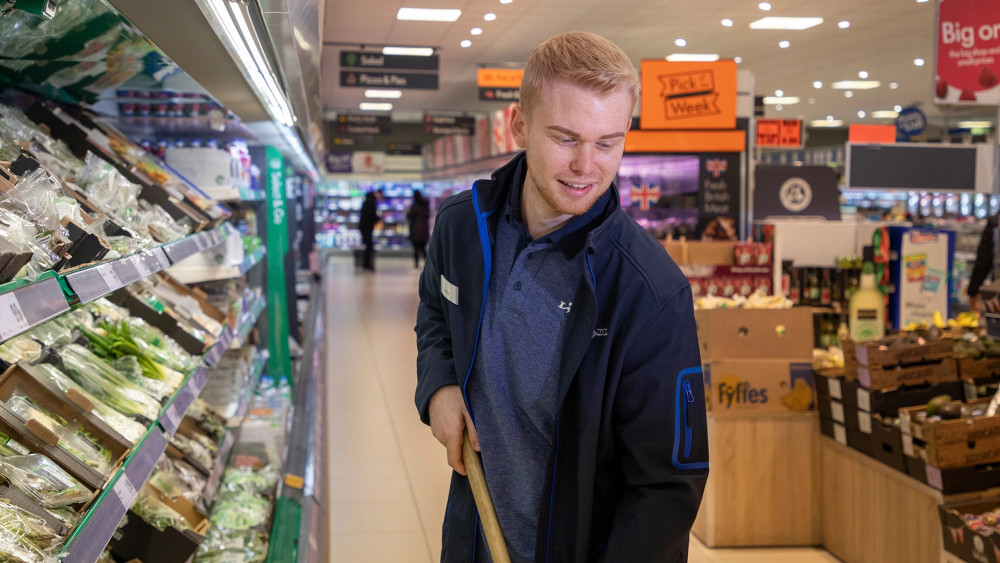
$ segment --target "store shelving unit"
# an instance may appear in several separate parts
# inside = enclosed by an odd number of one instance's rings
[[[205,266],[201,265],[189,266],[182,264],[172,267],[169,273],[182,283],[190,284],[241,277],[262,261],[266,254],[266,249],[262,246],[252,252],[246,254],[242,263],[234,266]]]
[[[382,189],[385,198],[376,204],[382,224],[373,233],[376,248],[380,250],[408,249],[410,244],[408,240],[409,228],[406,214],[412,202],[412,190],[425,190],[422,182],[364,182],[343,180],[318,186],[314,220],[319,230],[317,238],[324,247],[345,250],[362,246],[358,224],[365,193],[375,189]]]

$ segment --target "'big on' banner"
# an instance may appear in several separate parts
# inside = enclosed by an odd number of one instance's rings
[[[995,0],[940,0],[938,8],[935,102],[945,104],[1000,105],[1000,3]]]

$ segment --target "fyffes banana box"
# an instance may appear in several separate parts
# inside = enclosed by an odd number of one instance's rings
[[[714,414],[753,414],[757,413],[768,414],[811,411],[816,408],[814,372],[811,363],[785,360],[753,359],[717,360],[706,363],[703,367],[706,390],[707,409]]]

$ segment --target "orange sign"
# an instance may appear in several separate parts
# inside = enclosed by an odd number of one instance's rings
[[[640,129],[736,129],[737,64],[733,61],[699,62],[673,62],[661,60],[642,60],[641,66],[642,91]]]
[[[787,148],[798,148],[802,146],[802,121],[797,119],[792,120],[780,119],[758,119],[756,124],[757,134],[757,147]]]
[[[896,127],[893,125],[875,125],[853,124],[849,126],[849,142],[854,143],[886,143],[891,144],[896,142]]]
[[[523,69],[508,69],[482,68],[477,70],[477,83],[479,87],[515,88],[519,88],[520,86],[524,71]]]

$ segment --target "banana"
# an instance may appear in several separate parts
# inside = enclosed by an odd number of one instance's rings
[[[781,404],[790,410],[797,411],[804,411],[809,410],[813,400],[813,393],[812,389],[805,380],[797,379],[791,391],[780,397]]]
[[[946,326],[942,313],[938,310],[935,310],[933,314],[933,325],[938,328],[945,328]]]

